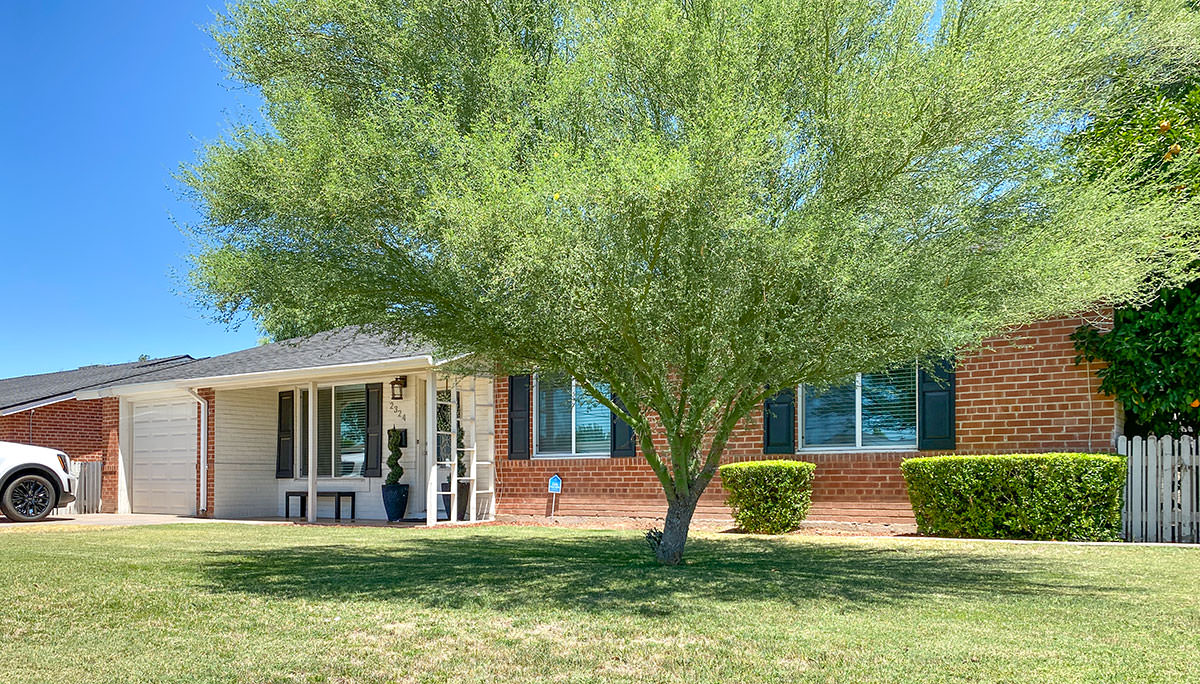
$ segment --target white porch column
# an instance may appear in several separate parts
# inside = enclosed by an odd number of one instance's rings
[[[132,411],[130,401],[124,397],[120,397],[118,407],[118,483],[117,512],[123,514],[131,514],[131,476],[132,470],[130,460],[132,456],[131,431]]]
[[[318,420],[317,403],[318,405],[317,386],[316,382],[309,382],[308,419],[308,447],[307,492],[307,512],[306,519],[310,524],[317,521],[317,489],[318,433],[317,428]]]
[[[426,440],[425,458],[426,466],[426,526],[432,526],[436,525],[438,515],[437,496],[440,476],[437,464],[437,449],[438,445],[437,422],[437,377],[435,371],[431,368],[426,374],[425,412],[426,424],[425,428]]]

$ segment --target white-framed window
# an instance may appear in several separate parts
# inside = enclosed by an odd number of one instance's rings
[[[367,391],[364,383],[317,388],[317,477],[322,478],[364,478],[367,423]],[[308,474],[308,413],[309,391],[300,388],[298,406],[299,420],[295,423],[300,426],[297,452],[299,478],[306,478]]]
[[[914,449],[917,445],[917,370],[915,364],[891,371],[856,374],[853,379],[843,384],[822,389],[801,385],[797,405],[801,450],[876,449]]]
[[[534,375],[534,457],[609,456],[611,451],[611,410],[587,394],[571,377],[542,373]]]

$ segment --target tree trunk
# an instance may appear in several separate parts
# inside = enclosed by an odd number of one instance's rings
[[[661,540],[655,551],[657,560],[664,565],[677,565],[681,563],[690,525],[698,500],[698,494],[678,499],[673,499],[669,501]]]

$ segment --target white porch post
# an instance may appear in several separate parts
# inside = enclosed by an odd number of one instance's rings
[[[308,419],[308,447],[307,492],[307,511],[306,520],[310,523],[315,523],[317,519],[317,468],[318,440],[317,386],[316,382],[309,382]]]
[[[437,448],[438,444],[437,423],[437,377],[435,372],[431,367],[426,374],[426,407],[425,412],[426,424],[425,428],[426,438],[425,460],[426,464],[426,526],[434,526],[437,521],[437,493],[439,485],[439,475],[437,463]]]
[[[132,408],[129,400],[120,396],[118,407],[118,481],[117,512],[123,514],[131,513],[132,473],[131,461],[132,455],[131,435],[132,431]]]

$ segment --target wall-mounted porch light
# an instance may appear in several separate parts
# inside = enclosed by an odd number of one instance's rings
[[[395,400],[402,400],[404,391],[407,386],[407,376],[398,376],[390,383],[391,391],[391,398]]]

